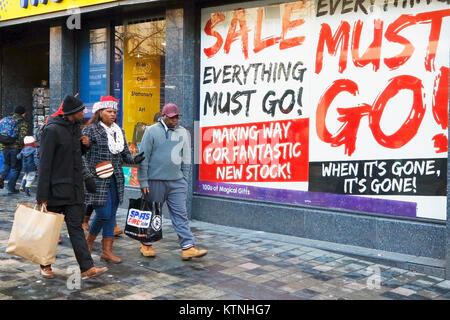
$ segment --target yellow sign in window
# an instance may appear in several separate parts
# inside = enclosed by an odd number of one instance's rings
[[[165,24],[164,20],[125,25],[117,35],[122,38],[124,43],[123,78],[123,128],[125,132],[127,140],[131,145],[131,149],[137,147],[141,139],[136,139],[136,132],[143,131],[140,127],[153,124],[153,120],[155,113],[160,111],[160,107],[161,99],[160,95],[161,89],[161,62],[165,55],[164,51],[165,28]]]

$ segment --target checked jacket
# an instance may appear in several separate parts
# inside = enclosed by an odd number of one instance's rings
[[[106,204],[111,179],[115,176],[118,190],[119,202],[123,202],[124,190],[124,184],[125,180],[122,168],[122,163],[131,164],[135,164],[134,156],[130,153],[123,129],[122,131],[124,143],[124,148],[122,152],[117,154],[113,154],[109,151],[107,134],[103,127],[99,123],[95,123],[83,129],[83,135],[88,136],[90,141],[90,147],[83,157],[83,165],[87,174],[86,178],[93,177],[96,184],[96,193],[91,193],[86,190],[86,205],[102,206]],[[111,161],[114,169],[114,175],[109,178],[103,179],[97,177],[95,170],[95,166],[99,163],[104,161]]]

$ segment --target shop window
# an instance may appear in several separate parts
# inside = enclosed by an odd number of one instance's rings
[[[138,151],[145,127],[154,123],[155,114],[159,112],[165,101],[164,95],[165,85],[165,20],[153,20],[151,21],[144,21],[116,26],[114,32],[114,59],[112,79],[112,93],[119,101],[119,110],[117,123],[122,124],[131,153],[135,155]],[[137,168],[133,166],[124,166],[125,186],[139,186],[137,179]]]
[[[107,68],[108,56],[107,45],[108,35],[107,28],[101,28],[97,29],[89,29],[81,33],[80,49],[79,52],[80,57],[79,78],[79,92],[80,98],[85,104],[87,108],[85,116],[88,117],[92,116],[92,107],[95,102],[100,101],[100,97],[107,94]]]
[[[153,124],[154,117],[164,103],[165,47],[165,20],[154,20],[115,26],[113,93],[123,106],[123,112],[118,120],[122,123],[131,152],[134,153],[138,150],[145,126]]]

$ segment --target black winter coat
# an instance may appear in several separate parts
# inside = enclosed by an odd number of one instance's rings
[[[40,163],[36,199],[39,201],[47,201],[49,206],[58,206],[79,204],[83,204],[85,199],[82,160],[82,146],[80,141],[81,133],[80,125],[71,122],[58,115],[57,117],[51,117],[43,129],[40,146]]]

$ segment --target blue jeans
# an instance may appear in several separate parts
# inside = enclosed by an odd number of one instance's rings
[[[114,228],[117,211],[119,204],[117,185],[116,181],[114,176],[112,176],[108,192],[108,196],[106,204],[102,206],[94,206],[95,214],[92,222],[90,226],[89,232],[93,235],[98,235],[103,228],[102,234],[103,238],[110,238],[114,237]]]
[[[149,180],[149,194],[146,200],[164,203],[166,200],[169,211],[173,227],[177,234],[180,246],[183,249],[187,249],[195,245],[194,237],[190,230],[189,222],[187,214],[186,204],[188,187],[187,181],[183,178],[176,180]],[[142,242],[146,245],[151,245],[151,243]]]
[[[0,176],[4,181],[8,175],[11,169],[11,175],[8,182],[7,187],[8,191],[12,192],[17,189],[15,188],[21,169],[21,160],[16,159],[20,151],[17,149],[10,149],[6,148],[2,150],[3,160],[3,166],[0,172]]]

